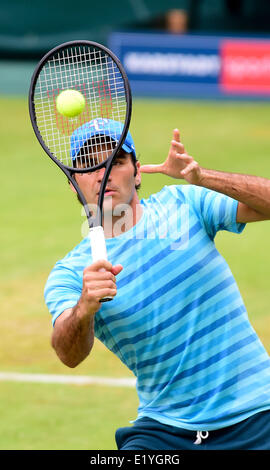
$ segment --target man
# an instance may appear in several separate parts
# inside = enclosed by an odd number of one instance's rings
[[[62,260],[57,263],[49,277],[45,290],[46,301],[53,318],[52,344],[60,359],[70,367],[74,367],[89,355],[96,335],[136,375],[139,400],[138,418],[132,426],[116,430],[117,448],[122,450],[195,449],[270,449],[270,359],[249,322],[244,304],[230,269],[215,247],[214,238],[219,229],[240,233],[247,222],[270,219],[270,181],[259,177],[225,173],[204,169],[186,152],[177,129],[173,133],[168,156],[163,164],[139,166],[130,133],[124,143],[122,152],[110,174],[104,201],[104,223],[109,261],[91,262],[89,239],[85,239]],[[146,200],[139,200],[136,188],[140,183],[141,172],[152,173],[159,172],[188,183],[166,187]],[[96,204],[104,169],[92,173],[76,175],[76,179],[89,204]],[[95,151],[106,157],[105,137],[97,131],[98,139]],[[111,295],[114,300],[101,305],[100,298]],[[79,145],[74,152],[75,158],[82,149]],[[111,215],[111,225],[105,223]]]

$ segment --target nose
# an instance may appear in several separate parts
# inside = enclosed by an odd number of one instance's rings
[[[100,185],[103,179],[104,175],[106,169],[103,167],[104,168],[99,168],[101,169],[96,170],[97,177],[97,181]],[[110,183],[111,181],[111,174],[109,174],[107,181],[107,183]]]
[[[96,171],[98,181],[101,181],[103,178],[105,170],[104,166],[103,168],[101,168],[97,170]]]

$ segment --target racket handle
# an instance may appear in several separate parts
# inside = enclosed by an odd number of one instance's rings
[[[107,260],[107,252],[105,238],[104,231],[102,226],[98,226],[96,227],[90,228],[89,233],[90,242],[92,255],[93,262],[104,259]]]
[[[107,260],[107,252],[105,238],[104,231],[102,226],[98,226],[96,227],[90,228],[89,233],[90,242],[93,262],[104,259]],[[108,296],[101,299],[100,298],[100,302],[106,302],[112,300],[113,298]],[[101,270],[104,271],[104,269]]]

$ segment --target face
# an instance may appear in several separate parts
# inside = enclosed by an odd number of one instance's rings
[[[122,151],[115,161],[111,170],[105,191],[103,208],[104,214],[108,212],[116,211],[117,206],[128,205],[135,211],[136,210],[136,206],[139,202],[135,186],[141,183],[140,170],[140,163],[136,161],[137,171],[136,177],[131,155]],[[106,168],[100,168],[102,169],[87,173],[77,173],[75,176],[78,184],[84,195],[88,204],[96,205],[98,201],[99,192],[105,169]],[[108,151],[105,144],[99,144],[94,147],[90,158],[95,158],[95,155],[98,155],[100,161],[106,160],[108,156]],[[80,164],[81,168],[84,165]]]

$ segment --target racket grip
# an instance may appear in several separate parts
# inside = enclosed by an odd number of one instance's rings
[[[90,244],[91,246],[92,258],[93,262],[104,259],[107,260],[107,252],[105,238],[104,231],[102,226],[96,226],[98,227],[94,227],[90,228],[89,233]],[[106,302],[112,300],[113,298],[108,296],[104,298],[100,299],[100,302]],[[104,269],[101,270],[104,271]]]
[[[96,227],[90,228],[89,233],[90,242],[92,255],[93,262],[104,259],[107,260],[107,252],[105,238],[104,231],[102,226],[98,226]]]

